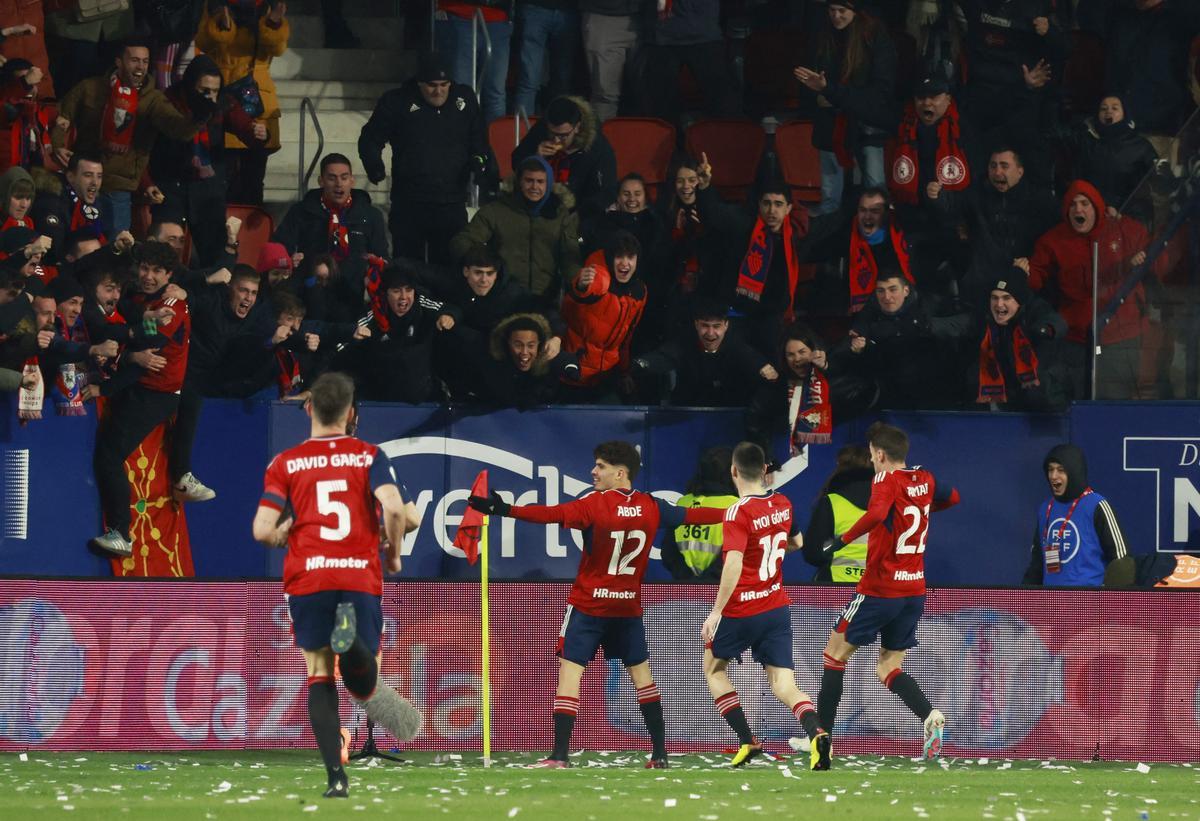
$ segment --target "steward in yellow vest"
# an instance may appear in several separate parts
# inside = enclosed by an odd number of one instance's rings
[[[805,534],[804,558],[818,570],[813,580],[840,583],[858,583],[865,569],[867,553],[867,535],[859,541],[849,544],[831,556],[822,553],[821,546],[827,538],[843,533],[863,515],[869,502],[874,473],[868,462],[865,467],[853,463],[853,458],[843,459],[846,448],[838,456],[838,467],[828,480],[822,494],[818,499]]]
[[[723,544],[722,524],[710,525],[683,525],[669,532],[661,550],[663,564],[676,581],[690,581],[719,582],[723,564],[721,557]],[[708,507],[727,508],[739,499],[731,478],[732,449],[725,447],[716,447],[705,451],[702,455],[696,471],[676,505],[685,508],[704,506]]]

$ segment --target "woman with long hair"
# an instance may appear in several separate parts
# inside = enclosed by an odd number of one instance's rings
[[[857,166],[862,187],[885,186],[884,141],[895,129],[900,116],[894,89],[898,61],[896,47],[882,22],[860,8],[860,0],[830,0],[826,23],[814,34],[812,67],[797,66],[793,74],[815,98],[816,109],[811,144],[820,151],[822,175],[822,199],[814,215],[835,212],[842,202],[846,172]]]
[[[676,161],[668,175],[670,194],[662,211],[665,230],[664,270],[657,275],[662,289],[666,294],[667,309],[664,320],[664,336],[668,338],[677,333],[685,333],[689,330],[692,306],[697,298],[719,299],[723,266],[726,261],[719,237],[704,224],[697,206],[701,196],[715,196],[715,192],[702,187],[701,182],[704,174],[709,173],[706,162],[683,156]]]

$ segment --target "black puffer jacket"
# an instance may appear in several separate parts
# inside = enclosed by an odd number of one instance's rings
[[[916,291],[912,290],[901,308],[893,314],[884,313],[874,298],[857,315],[851,330],[868,341],[865,349],[857,354],[842,350],[833,361],[877,382],[881,392],[880,403],[883,408],[940,408],[959,394],[959,374],[954,365],[959,356],[959,343],[968,330],[971,322],[969,315],[937,316],[932,304],[927,308]]]
[[[702,407],[745,407],[758,390],[767,384],[758,372],[769,362],[757,350],[732,334],[728,333],[718,350],[710,352],[703,350],[694,334],[689,338],[675,339],[635,360],[635,366],[655,374],[676,373],[676,383],[671,395],[671,404],[679,406]]]
[[[1093,119],[1088,119],[1073,142],[1077,151],[1074,177],[1090,181],[1099,191],[1107,203],[1119,209],[1157,160],[1157,154],[1152,145],[1138,131],[1134,121],[1127,119],[1111,125],[1101,125]]]
[[[368,178],[375,183],[384,179],[385,171],[381,153],[385,143],[392,146],[392,181],[391,198],[414,202],[451,204],[464,202],[469,171],[473,166],[473,157],[486,157],[489,153],[486,127],[475,93],[468,86],[456,83],[452,85],[446,102],[439,109],[429,105],[421,95],[415,79],[387,92],[379,99],[369,120],[362,128],[358,142],[359,155]]]
[[[441,279],[436,294],[444,303],[440,311],[454,318],[455,324],[454,331],[473,344],[485,344],[493,331],[503,319],[517,313],[535,310],[538,302],[528,290],[510,279],[501,271],[491,289],[483,296],[476,295],[467,282],[466,277],[458,273],[452,273]]]
[[[961,293],[972,305],[984,296],[982,289],[996,279],[996,273],[1008,270],[1015,259],[1031,257],[1036,240],[1061,220],[1060,206],[1049,193],[1035,187],[1026,177],[1003,193],[999,191],[985,178],[979,179],[968,191],[958,192],[943,190],[937,199],[928,201],[931,209],[945,227],[952,228],[961,222],[967,227],[971,249],[970,268],[962,284]]]

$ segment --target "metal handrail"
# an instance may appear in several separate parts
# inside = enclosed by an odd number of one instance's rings
[[[298,196],[302,200],[308,189],[308,184],[323,152],[325,140],[314,102],[307,96],[301,100],[300,107],[299,150],[298,175]],[[312,160],[305,171],[305,162],[306,122],[305,115],[306,111],[311,119],[318,138],[318,148]]]
[[[472,20],[472,88],[478,98],[480,82],[492,59],[493,48],[489,33],[480,7],[476,7]],[[485,48],[485,55],[482,67],[478,65],[478,38],[481,31],[483,35]]]
[[[523,137],[521,125],[524,121],[524,133],[528,133],[531,128],[531,125],[529,117],[523,106],[517,106],[514,116],[514,134],[515,138],[514,145],[519,144]]]

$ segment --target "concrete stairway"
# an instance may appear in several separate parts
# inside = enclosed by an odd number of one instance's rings
[[[379,16],[347,18],[351,28],[363,41],[363,48],[350,50],[323,49],[323,27],[315,2],[298,4],[297,14],[289,10],[291,33],[288,52],[273,61],[271,71],[281,102],[281,150],[272,155],[268,164],[265,195],[268,210],[278,218],[297,197],[299,168],[306,168],[317,154],[317,136],[310,119],[305,124],[305,156],[302,161],[298,154],[301,123],[301,101],[306,96],[313,100],[325,139],[323,153],[339,152],[350,158],[356,170],[358,187],[369,190],[373,202],[386,208],[390,181],[370,186],[361,168],[357,146],[359,133],[382,93],[399,85],[415,71],[417,54],[403,51],[403,18],[387,13],[386,4],[370,4]],[[358,2],[345,4],[350,13],[362,13]],[[390,170],[390,149],[385,149],[384,162]],[[307,186],[315,187],[317,170]]]

